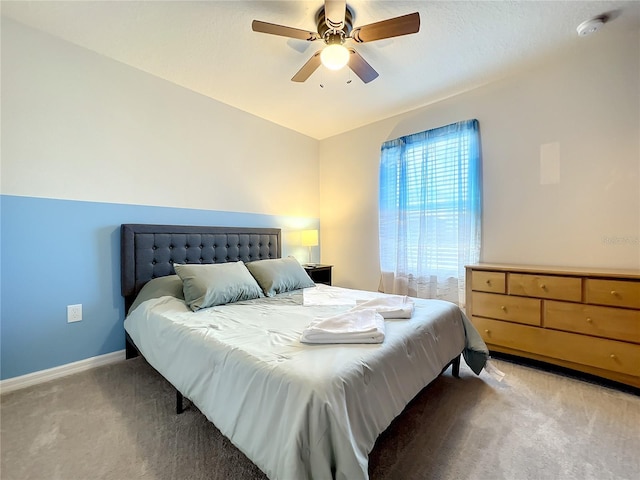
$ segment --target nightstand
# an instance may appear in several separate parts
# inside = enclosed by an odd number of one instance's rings
[[[317,265],[303,265],[303,267],[307,273],[315,283],[319,283],[328,285],[332,285],[332,265],[315,264]]]

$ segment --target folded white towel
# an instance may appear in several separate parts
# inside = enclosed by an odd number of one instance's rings
[[[384,320],[382,316],[371,309],[357,311],[352,311],[326,318],[317,318],[304,330],[301,337],[301,341],[305,343],[383,343],[385,335],[385,329]]]
[[[340,305],[351,306],[355,306],[356,302],[355,298],[353,296],[353,291],[337,287],[328,286],[323,284],[318,284],[314,287],[306,288],[303,291],[303,306],[335,306]]]
[[[384,318],[411,318],[414,310],[414,302],[408,296],[394,295],[385,295],[385,296],[367,300],[357,300],[357,305],[350,311],[358,311],[368,309],[373,309]]]

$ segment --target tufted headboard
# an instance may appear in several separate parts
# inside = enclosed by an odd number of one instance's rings
[[[259,228],[161,225],[139,224],[121,224],[121,292],[125,300],[125,313],[129,309],[137,294],[145,283],[154,278],[175,274],[173,263],[223,263],[233,261],[249,261],[281,257],[281,230],[276,228]]]

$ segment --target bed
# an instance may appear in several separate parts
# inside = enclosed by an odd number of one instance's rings
[[[376,440],[413,397],[451,364],[456,376],[461,354],[476,373],[481,371],[489,353],[478,334],[457,306],[445,301],[417,299],[410,319],[385,319],[385,341],[374,344],[305,344],[300,341],[302,331],[312,320],[341,313],[357,303],[383,294],[323,286],[330,297],[313,297],[327,293],[298,275],[295,259],[283,259],[280,229],[123,224],[121,230],[122,288],[127,314],[125,325],[128,358],[140,354],[177,389],[179,402],[185,396],[233,443],[271,479],[368,479],[368,456]],[[247,298],[234,292],[228,297],[215,297],[225,290],[211,287],[199,297],[193,294],[194,285],[202,286],[200,271],[216,271],[215,281],[221,278],[220,272],[231,272],[229,278],[248,267],[258,284],[260,296]],[[328,298],[332,301],[308,302],[313,298]],[[201,299],[216,298],[212,305]]]

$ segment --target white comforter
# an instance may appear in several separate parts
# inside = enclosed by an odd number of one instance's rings
[[[329,287],[331,294],[339,305],[303,306],[300,292],[205,309],[194,313],[180,300],[170,297],[148,300],[133,311],[125,321],[125,328],[147,361],[188,398],[242,451],[273,480],[332,479],[356,480],[368,478],[368,456],[378,436],[421,389],[439,375],[443,367],[466,347],[462,312],[454,304],[436,300],[415,300],[415,308],[411,319],[385,319],[386,338],[382,344],[307,345],[300,342],[301,333],[314,318],[344,312],[360,301],[375,298],[378,294]]]

